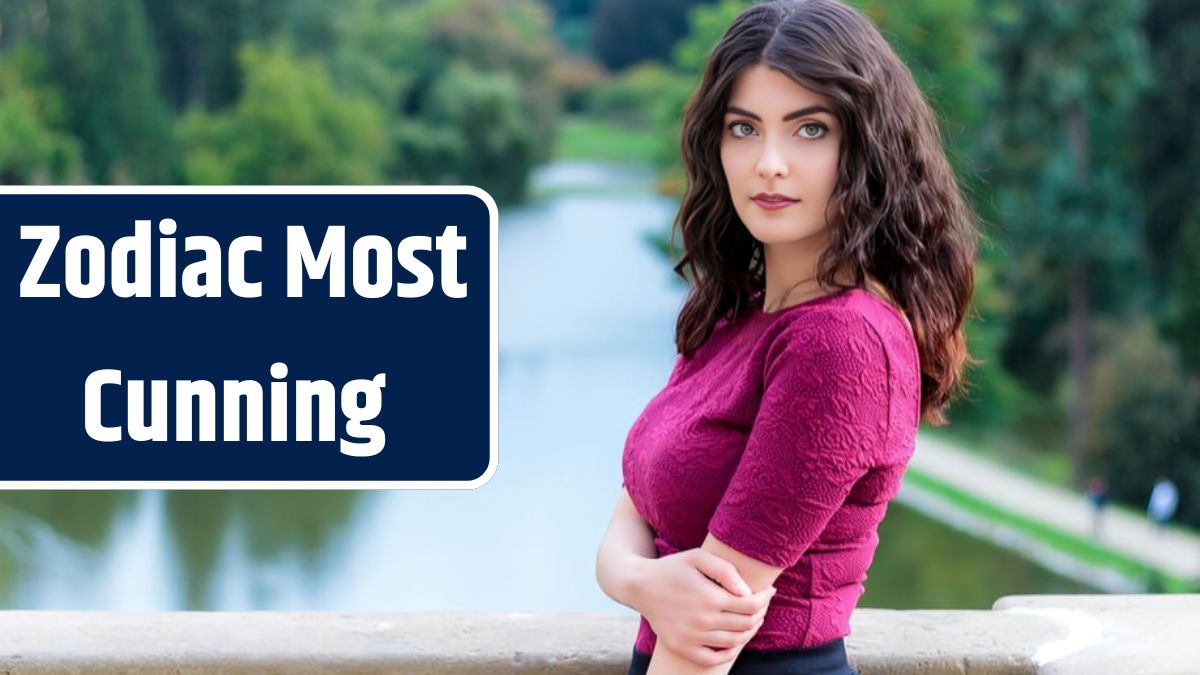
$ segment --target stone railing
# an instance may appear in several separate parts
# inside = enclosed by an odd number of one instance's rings
[[[160,613],[0,611],[0,674],[81,672],[96,673],[403,673],[407,675],[545,673],[616,675],[624,673],[637,623],[631,616],[591,614],[465,614],[290,612],[164,612]],[[1200,595],[1138,596],[1013,596],[1000,599],[991,611],[904,611],[860,609],[853,616],[853,634],[846,640],[852,663],[864,675],[1006,675],[1012,673],[1197,675],[1200,671]]]

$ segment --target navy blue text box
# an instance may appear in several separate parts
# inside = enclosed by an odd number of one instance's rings
[[[477,188],[229,188],[64,188],[7,188],[0,192],[0,218],[9,241],[0,248],[6,277],[3,330],[9,363],[0,412],[3,430],[1,488],[474,488],[488,480],[496,468],[497,212],[492,198]],[[149,221],[151,297],[118,297],[114,283],[114,245],[124,236],[131,245],[138,221]],[[333,265],[317,280],[303,269],[302,297],[288,297],[288,257],[296,257],[300,235],[315,258],[326,242],[331,252],[339,230],[344,237],[344,297],[332,297]],[[211,382],[215,420],[204,417],[202,393],[190,398],[191,440],[180,440],[178,382]],[[230,273],[235,240],[242,236],[243,291],[256,288],[262,297],[238,297]],[[261,390],[262,414],[254,415],[251,393],[238,399],[224,382]],[[239,420],[233,442],[225,425],[226,397],[235,400]],[[176,252],[173,282],[163,279],[163,246]],[[36,257],[50,250],[47,226],[58,226],[59,239],[41,271]],[[125,282],[134,281],[141,252],[126,254]],[[163,436],[163,424],[154,425],[154,413],[165,416],[165,440],[132,440],[135,421],[143,437]],[[218,269],[221,297],[188,297],[187,291],[216,289],[213,271]],[[93,426],[85,424],[86,382],[92,382]],[[200,236],[220,244],[220,266],[214,260]],[[165,405],[154,405],[154,380],[167,390]],[[428,292],[419,297],[398,297],[397,287],[419,293],[423,282]],[[103,278],[93,274],[97,250],[103,251]],[[429,247],[460,236],[461,249]],[[300,424],[299,403],[312,412],[310,424]],[[128,392],[142,388],[140,415]],[[22,297],[44,292],[56,286],[59,297]],[[408,255],[424,265],[403,265],[405,241]],[[259,236],[261,252],[245,248]],[[313,393],[299,398],[300,380]],[[373,394],[379,413],[370,417]],[[264,439],[253,442],[254,426]]]

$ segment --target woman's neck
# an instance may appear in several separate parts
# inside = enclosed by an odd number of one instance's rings
[[[764,271],[765,283],[763,308],[765,312],[775,312],[829,294],[839,289],[822,285],[817,277],[819,258],[829,244],[827,232],[801,240],[784,244],[764,245]],[[844,270],[836,276],[837,283],[848,286],[853,284],[853,277]]]
[[[803,240],[783,245],[767,245],[764,250],[764,264],[765,286],[763,294],[763,312],[772,313],[837,291],[841,287],[855,286],[854,275],[848,268],[844,268],[834,277],[840,287],[828,287],[820,283],[817,274],[819,260],[827,245],[827,237],[817,241]],[[865,289],[900,310],[888,287],[868,273],[865,277]]]

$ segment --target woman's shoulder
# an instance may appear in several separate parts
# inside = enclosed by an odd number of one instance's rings
[[[921,392],[921,382],[918,349],[903,314],[885,300],[866,290],[857,288],[836,293],[789,314],[779,316],[767,349],[764,376],[769,381],[783,377],[840,403],[832,409],[849,411],[876,406],[893,411],[887,414],[896,428],[913,426],[918,418]],[[873,420],[880,419],[879,414],[868,415]]]
[[[907,319],[901,311],[871,291],[859,288],[852,288],[818,298],[812,301],[781,310],[769,333],[772,340],[786,344],[799,342],[794,346],[804,350],[805,345],[840,344],[847,342],[874,342],[888,352],[895,350],[906,353],[911,346],[911,353],[891,356],[915,356],[915,344]]]
[[[873,292],[860,288],[849,288],[770,313],[764,313],[759,304],[753,304],[751,310],[735,318],[722,318],[715,323],[713,330],[701,351],[712,357],[735,345],[753,344],[765,358],[767,366],[781,358],[807,357],[814,360],[829,350],[840,354],[839,360],[860,367],[872,362],[898,362],[917,366],[917,348],[907,319],[901,311]]]
[[[812,303],[783,310],[764,334],[764,382],[783,375],[849,390],[865,387],[880,387],[887,397],[908,402],[904,407],[919,406],[921,380],[918,348],[902,313],[885,300],[866,290],[856,288],[825,296]]]

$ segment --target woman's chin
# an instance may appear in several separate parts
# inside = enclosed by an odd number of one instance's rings
[[[757,223],[748,228],[755,239],[764,245],[786,245],[798,243],[809,239],[819,233],[795,226],[782,226],[778,223]]]

